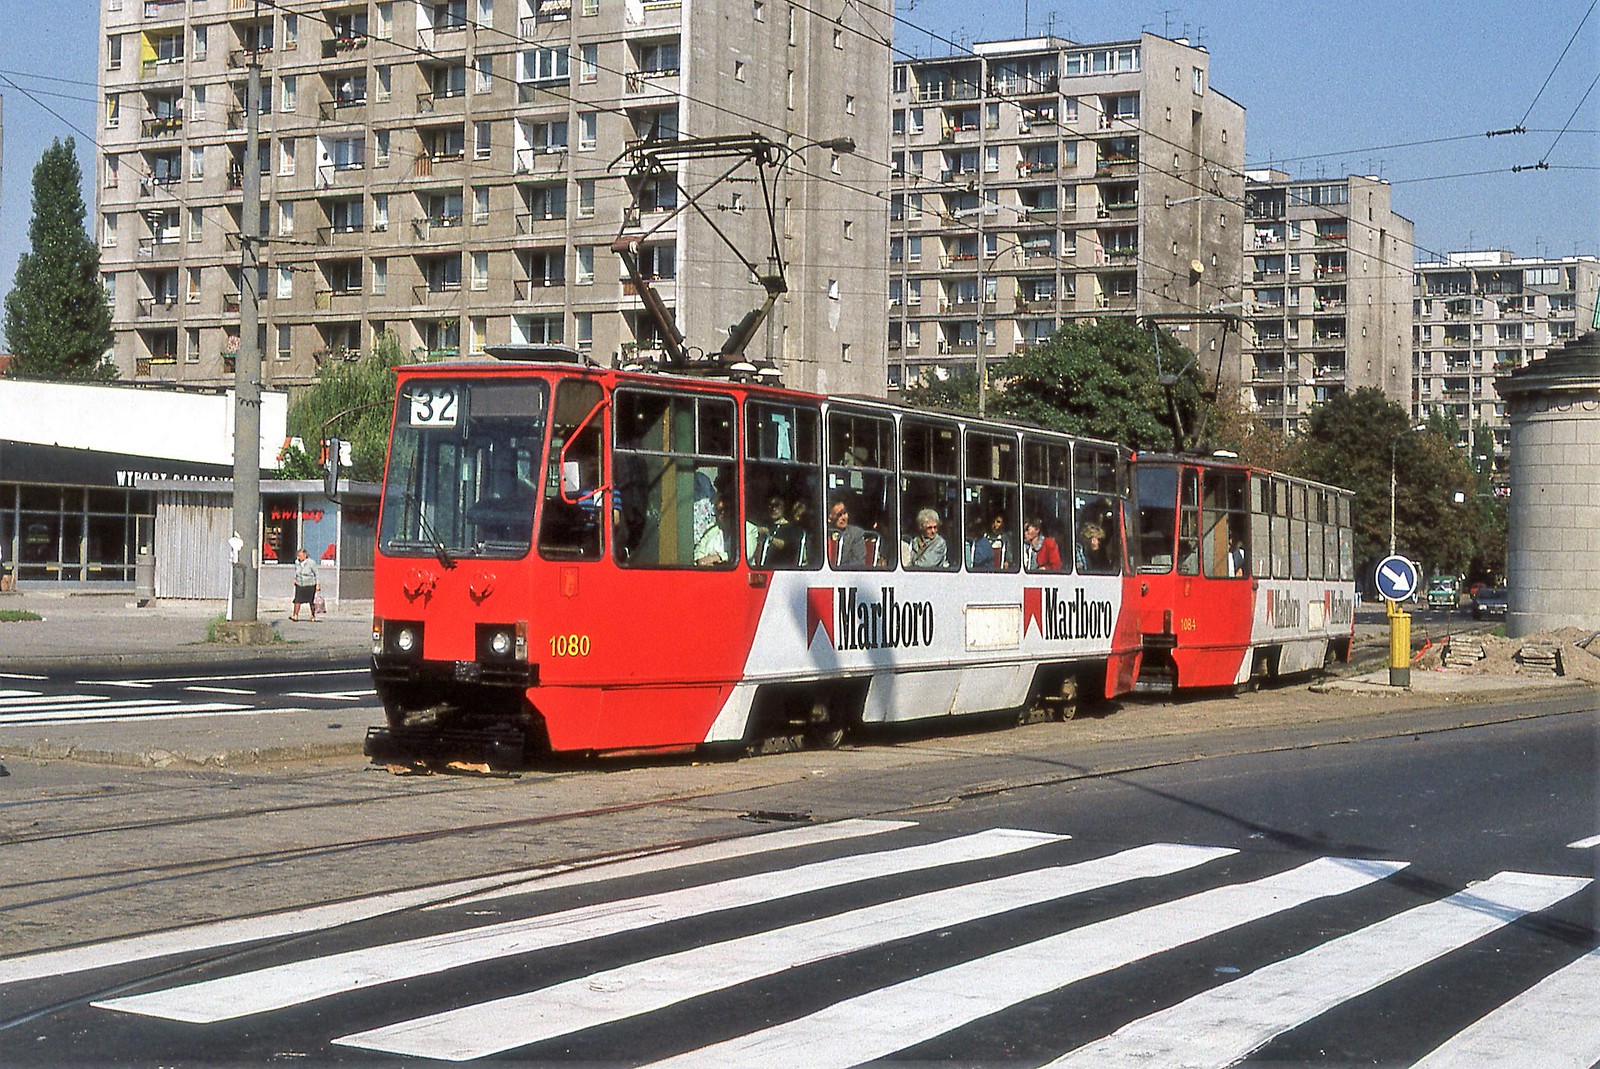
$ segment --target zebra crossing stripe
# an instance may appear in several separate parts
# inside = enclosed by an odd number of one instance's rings
[[[1600,949],[1595,949],[1477,1021],[1418,1062],[1412,1069],[1478,1069],[1483,1066],[1524,1064],[1549,1069],[1589,1069],[1600,1062],[1600,1015],[1596,1014],[1595,999],[1600,987]]]
[[[657,1066],[761,1066],[765,1069],[847,1067],[881,1058],[1032,998],[1180,946],[1284,912],[1320,898],[1347,893],[1380,880],[1405,867],[1406,862],[1325,858],[1249,883],[1221,887],[1071,930],[841,1001],[808,1016],[659,1062]]]
[[[852,820],[748,836],[723,843],[716,843],[579,867],[568,864],[498,874],[267,915],[205,923],[188,927],[0,959],[0,985],[107,967],[323,930],[400,911],[512,886],[524,892],[538,887],[540,877],[559,874],[568,884],[608,879],[622,865],[628,865],[628,874],[670,869],[717,858],[716,849],[743,846],[740,856],[913,827],[913,822]]]
[[[234,703],[204,702],[186,703],[174,701],[157,702],[143,701],[124,701],[93,705],[12,712],[0,712],[0,725],[21,726],[66,722],[83,723],[131,722],[140,720],[220,714],[255,714],[263,711]]]
[[[1568,844],[1568,848],[1575,849],[1588,849],[1596,846],[1600,846],[1600,835],[1595,835],[1572,842]]]
[[[1504,872],[1451,896],[1413,909],[1272,964],[1130,1024],[1103,1039],[1080,1048],[1049,1064],[1053,1067],[1082,1067],[1180,1065],[1188,1067],[1232,1065],[1281,1033],[1518,919],[1527,913],[1543,909],[1581,890],[1590,879]],[[1473,1064],[1551,1064],[1540,1059],[1523,1057],[1520,1049],[1516,1056]]]
[[[82,694],[46,695],[35,692],[0,692],[0,699],[5,699],[0,709],[25,708],[76,705],[102,704],[112,701],[108,696]]]
[[[485,1056],[666,1008],[679,1002],[804,965],[905,938],[1128,881],[1171,874],[1235,853],[1233,849],[1154,844],[1108,857],[947,888],[677,953],[582,977],[547,988],[336,1039],[335,1044],[406,1056],[462,1061]]]
[[[194,984],[94,1003],[103,1008],[195,1023],[209,1023],[302,1004],[324,997],[476,963],[650,927],[677,920],[794,897],[804,893],[953,864],[1007,855],[1064,840],[1064,836],[999,828],[924,845],[850,856],[614,902],[609,902],[295,962]]]

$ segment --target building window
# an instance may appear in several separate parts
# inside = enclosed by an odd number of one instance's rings
[[[282,265],[278,267],[277,282],[275,294],[278,299],[291,299],[293,295],[293,268],[287,265]]]
[[[198,180],[204,177],[204,147],[197,146],[189,148],[189,180]]]
[[[281,201],[279,205],[279,223],[278,230],[281,235],[288,235],[294,233],[295,219],[295,204],[291,201]]]
[[[285,176],[292,176],[295,172],[295,138],[280,138],[279,143],[279,174]]]
[[[117,244],[118,214],[109,212],[103,216],[102,225],[102,245],[106,247],[113,247]]]
[[[185,328],[185,347],[184,358],[186,363],[198,363],[200,359],[200,332],[198,328]]]
[[[476,251],[471,254],[471,264],[470,287],[474,290],[486,290],[488,286],[488,279],[489,275],[488,260],[489,254],[485,251]]]
[[[598,44],[583,44],[580,50],[580,83],[595,83],[598,79]]]
[[[111,70],[119,70],[122,65],[122,35],[107,35],[107,68]]]
[[[753,0],[753,16],[755,21],[760,22],[765,22],[765,6],[763,0]]]
[[[845,240],[853,240],[853,221],[849,219],[843,220],[843,236]]]
[[[475,91],[480,94],[491,92],[493,88],[493,55],[481,54],[475,57],[474,64],[476,72]]]
[[[590,285],[594,283],[594,249],[590,246],[580,246],[575,249],[575,283],[579,285]]]
[[[746,82],[746,63],[742,60],[735,60],[734,65],[734,77],[737,82]]]
[[[844,100],[844,110],[846,114],[854,115],[856,112],[856,99],[854,95],[846,94]]]
[[[592,218],[595,214],[596,179],[580,179],[578,183],[578,214],[580,218]]]
[[[492,152],[492,123],[488,121],[476,121],[474,125],[474,155],[476,159],[488,159]]]
[[[280,80],[281,100],[280,110],[284,112],[292,112],[296,110],[297,104],[297,79],[293,76],[282,76]]]
[[[298,25],[297,16],[287,13],[283,18],[283,49],[292,50],[297,47],[297,39]]]
[[[188,237],[191,242],[198,242],[203,238],[204,218],[204,209],[197,207],[189,209],[189,220]]]
[[[579,137],[578,150],[583,151],[591,151],[596,148],[597,140],[597,114],[592,112],[579,114]]]
[[[574,319],[576,347],[581,351],[587,352],[593,350],[593,314],[588,312],[575,313]]]
[[[473,216],[472,221],[474,225],[483,225],[489,221],[490,213],[490,189],[486,185],[473,188]]]
[[[387,258],[373,258],[371,262],[371,293],[380,296],[387,294]]]

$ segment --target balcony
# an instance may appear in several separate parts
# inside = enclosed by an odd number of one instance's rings
[[[515,280],[514,285],[515,300],[520,303],[533,302],[539,301],[539,294],[555,289],[564,287],[567,281],[561,276],[550,276],[540,278]]]
[[[141,138],[151,138],[172,136],[181,132],[184,121],[181,114],[144,119],[141,123]]]
[[[413,220],[412,226],[415,237],[421,241],[429,241],[437,239],[452,239],[453,232],[461,228],[463,221],[462,214],[429,216]]]
[[[678,68],[662,68],[629,72],[625,77],[625,85],[627,94],[664,93],[677,91],[676,81],[680,72]]]
[[[240,294],[236,292],[224,293],[222,299],[222,309],[225,314],[239,314],[241,307],[241,301]]]
[[[565,170],[565,159],[568,149],[566,145],[549,145],[517,149],[514,154],[514,174],[527,174]]]
[[[137,302],[137,314],[140,318],[163,317],[175,316],[178,300],[176,294],[157,297],[148,297],[140,298]]]
[[[342,302],[351,298],[359,298],[363,292],[358,286],[351,288],[323,288],[315,290],[313,296],[315,309],[319,311],[327,311],[335,307],[335,301]]]
[[[368,43],[368,37],[364,35],[339,35],[321,43],[321,54],[323,59],[332,59],[338,56],[358,51],[366,48]]]
[[[158,237],[143,237],[138,239],[136,257],[141,260],[176,258],[180,250],[180,245],[178,237],[174,235]]]
[[[443,280],[445,281],[419,283],[412,287],[413,304],[418,305],[436,306],[454,303],[462,288],[459,280]]]
[[[1139,162],[1138,157],[1103,157],[1096,160],[1096,177],[1125,176],[1137,173]]]
[[[323,122],[352,123],[362,122],[365,114],[364,109],[368,102],[366,95],[343,98],[336,98],[318,104],[319,119]]]
[[[565,213],[553,211],[519,212],[515,217],[517,234],[521,236],[533,235],[545,229],[544,224],[553,224],[565,222],[566,217]],[[554,227],[550,229],[560,229]]]

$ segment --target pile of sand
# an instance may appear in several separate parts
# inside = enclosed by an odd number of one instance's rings
[[[1485,656],[1468,667],[1443,668],[1443,657],[1449,637],[1433,643],[1415,664],[1418,669],[1449,671],[1458,673],[1503,676],[1531,675],[1517,661],[1517,655],[1524,646],[1543,646],[1559,648],[1564,678],[1600,683],[1600,633],[1576,627],[1568,627],[1514,639],[1483,633],[1463,634],[1462,639],[1480,644]]]

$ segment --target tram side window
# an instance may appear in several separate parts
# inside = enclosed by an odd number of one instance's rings
[[[1326,498],[1323,490],[1313,487],[1307,490],[1308,511],[1307,534],[1307,577],[1318,581],[1324,577],[1323,551],[1324,547],[1324,531],[1326,520]]]
[[[915,569],[954,570],[959,566],[962,545],[959,528],[961,511],[960,434],[958,425],[952,422],[905,418],[900,427],[902,481],[900,502],[901,532],[900,554],[903,566]]]
[[[826,543],[829,562],[839,570],[886,570],[894,567],[897,529],[893,488],[895,460],[893,420],[885,416],[845,409],[830,410],[827,419]]]
[[[746,405],[746,515],[753,528],[754,543],[748,549],[750,566],[771,569],[810,569],[819,567],[823,557],[819,434],[820,414],[814,406],[751,401]]]
[[[738,552],[740,525],[734,476],[735,407],[731,399],[715,396],[621,389],[616,393],[615,468],[615,553],[619,564],[636,567],[732,567]]]
[[[1349,496],[1342,495],[1337,498],[1340,579],[1345,582],[1351,582],[1355,580],[1354,559],[1354,537],[1351,508],[1352,500]]]
[[[1308,531],[1308,487],[1299,483],[1291,483],[1290,528],[1290,547],[1291,579],[1305,579],[1307,575],[1307,554],[1306,550]]]
[[[1132,551],[1139,572],[1145,574],[1166,574],[1173,570],[1177,519],[1178,469],[1170,466],[1151,464],[1135,464],[1135,493],[1136,507]],[[1076,536],[1081,546],[1083,527],[1090,521],[1080,518]]]
[[[1042,440],[1030,436],[1024,438],[1023,493],[1024,525],[1037,522],[1043,536],[1056,546],[1055,563],[1048,563],[1045,558],[1023,549],[1024,565],[1028,571],[1067,571],[1070,567],[1070,556],[1061,553],[1059,548],[1073,545],[1074,529],[1070,479],[1071,469],[1071,451],[1068,443]]]
[[[601,532],[608,495],[603,485],[602,450],[604,423],[604,393],[598,382],[569,378],[558,385],[551,420],[551,433],[538,542],[541,555],[550,559],[599,559],[601,552]]]
[[[1323,499],[1322,505],[1324,518],[1323,537],[1323,578],[1336,581],[1339,576],[1338,535],[1338,525],[1337,508],[1339,500],[1337,491],[1322,491]]]
[[[1272,485],[1268,478],[1253,474],[1250,478],[1250,533],[1248,574],[1269,577],[1273,575],[1271,560],[1271,511]]]
[[[1077,531],[1074,541],[1075,568],[1082,574],[1118,574],[1121,569],[1122,523],[1124,483],[1121,460],[1114,449],[1079,444],[1074,447],[1074,509],[1077,520]]]
[[[1204,472],[1202,510],[1202,552],[1204,573],[1210,578],[1239,577],[1249,574],[1246,515],[1247,511],[1245,474],[1241,472],[1209,469]]]
[[[1199,473],[1193,469],[1183,469],[1180,478],[1178,561],[1178,573],[1184,575],[1198,575],[1200,570],[1199,551],[1200,546]]]
[[[967,564],[972,571],[1014,571],[1018,568],[1020,543],[1018,511],[1019,503],[1017,443],[1015,436],[969,430],[966,436],[966,502]]]
[[[1272,577],[1278,579],[1287,579],[1290,575],[1290,532],[1289,511],[1290,501],[1288,480],[1276,476],[1271,482],[1272,496],[1272,527],[1271,531],[1272,551]]]

